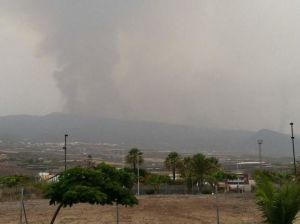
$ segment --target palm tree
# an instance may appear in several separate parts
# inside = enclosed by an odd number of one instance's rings
[[[292,180],[281,184],[282,185],[274,184],[270,178],[265,175],[261,175],[256,178],[257,186],[256,197],[257,201],[256,202],[262,212],[265,219],[264,222],[270,224],[292,224],[296,217],[296,216],[300,209],[300,184]]]
[[[193,173],[192,158],[190,157],[184,157],[182,162],[182,166],[180,167],[180,171],[181,175],[184,179],[186,183],[188,193],[192,193],[193,181],[194,176]]]
[[[134,171],[136,171],[137,165],[141,165],[144,161],[143,157],[143,153],[138,149],[136,148],[132,148],[128,153],[128,155],[126,157],[126,162],[131,165],[132,165]]]
[[[200,184],[201,185],[206,175],[209,175],[214,172],[218,170],[220,167],[218,160],[214,157],[207,157],[204,155],[200,153],[196,154],[192,157],[192,162],[193,172],[197,180]]]
[[[180,168],[180,172],[182,176],[185,180],[187,185],[188,191],[190,193],[195,182],[198,184],[198,191],[200,191],[202,187],[204,180],[211,180],[215,174],[217,172],[221,170],[221,167],[217,158],[213,157],[207,157],[201,153],[197,153],[199,154],[196,154],[191,157],[187,157],[183,158],[181,167]]]
[[[175,181],[176,175],[176,170],[181,164],[181,156],[176,152],[173,152],[169,153],[165,160],[165,167],[170,170],[172,171],[172,176],[173,181]]]

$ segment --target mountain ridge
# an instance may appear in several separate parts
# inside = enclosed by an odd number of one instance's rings
[[[97,143],[101,142],[130,145],[149,149],[164,150],[173,150],[190,152],[199,151],[226,153],[246,153],[255,154],[257,150],[257,139],[263,139],[263,153],[274,156],[286,156],[290,154],[290,138],[288,135],[270,130],[262,129],[256,132],[252,131],[194,127],[182,125],[151,122],[145,121],[127,121],[115,119],[89,117],[71,114],[53,113],[42,116],[28,115],[12,115],[0,117],[0,139],[5,142],[10,142],[24,140],[35,142],[61,142],[65,133],[70,135],[70,141],[76,141]]]

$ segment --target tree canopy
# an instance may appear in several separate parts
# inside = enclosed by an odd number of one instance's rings
[[[190,191],[194,183],[198,183],[201,189],[204,179],[211,179],[211,175],[219,170],[220,170],[220,165],[216,157],[207,157],[204,155],[200,153],[198,153],[191,157],[184,157],[181,169],[181,174],[185,179],[189,191]]]
[[[11,175],[13,176],[8,176],[0,177],[0,186],[9,187],[15,187],[23,185],[25,185],[31,182],[31,179],[29,177],[20,175]]]
[[[278,176],[277,175],[275,180],[273,174],[270,175],[263,172],[255,175],[257,188],[256,195],[257,204],[262,212],[265,219],[264,222],[270,224],[292,224],[296,217],[296,216],[300,209],[300,186],[297,181],[284,179],[278,184],[276,180]]]
[[[45,196],[50,199],[50,204],[60,204],[52,219],[51,223],[53,223],[61,207],[71,206],[77,203],[86,203],[103,205],[117,203],[115,204],[128,205],[130,206],[139,203],[131,191],[133,184],[133,176],[129,173],[123,170],[119,170],[109,165],[103,163],[94,168],[90,168],[76,167],[65,171],[59,175],[59,181],[50,185],[46,190]]]
[[[141,165],[144,161],[143,156],[143,151],[142,153],[139,149],[135,148],[132,148],[128,153],[128,155],[126,157],[126,162],[131,165],[134,170],[136,170],[137,166],[137,165]]]
[[[170,177],[166,175],[156,174],[151,174],[147,176],[145,180],[145,184],[153,186],[155,192],[158,193],[159,193],[161,184],[168,183],[170,181]]]
[[[181,156],[176,152],[172,152],[170,153],[169,153],[164,162],[166,168],[172,171],[172,178],[174,182],[176,178],[176,169],[179,169],[182,163],[181,158]]]

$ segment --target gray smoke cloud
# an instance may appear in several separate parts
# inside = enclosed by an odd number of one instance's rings
[[[24,25],[39,32],[43,38],[38,48],[40,56],[52,56],[56,59],[57,69],[54,75],[58,86],[65,100],[65,110],[69,112],[125,119],[147,120],[173,123],[248,129],[270,128],[283,131],[287,130],[289,121],[298,119],[300,110],[298,95],[300,46],[300,33],[298,28],[300,24],[300,1],[259,0],[243,1],[192,0],[184,1],[179,0],[149,1],[132,0],[124,1],[98,1],[61,0],[37,1],[2,2],[2,8],[12,17],[19,18]]]

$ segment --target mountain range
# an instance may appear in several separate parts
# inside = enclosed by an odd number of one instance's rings
[[[258,147],[257,140],[263,138],[263,154],[271,156],[291,156],[291,139],[288,135],[270,130],[263,129],[256,132],[252,131],[240,130],[212,129],[171,124],[139,121],[126,121],[122,120],[90,117],[68,114],[54,113],[45,116],[13,115],[0,117],[0,140],[7,143],[25,140],[32,142],[62,142],[65,133],[69,133],[69,140],[72,141],[98,143],[108,143],[121,144],[129,146],[134,146],[152,150],[166,151],[173,150],[188,152],[194,152],[198,151],[210,153],[236,153],[253,155],[257,154]],[[297,137],[296,142],[297,147]]]

